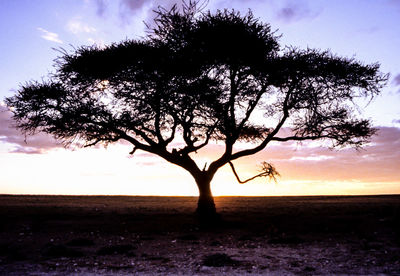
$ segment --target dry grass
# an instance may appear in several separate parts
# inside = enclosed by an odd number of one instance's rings
[[[128,274],[132,273],[157,274],[278,274],[397,274],[400,270],[400,196],[324,197],[216,197],[216,205],[224,220],[214,225],[199,224],[194,215],[197,198],[193,197],[61,196],[10,196],[2,195],[0,202],[0,275],[17,275],[33,273],[88,274]]]

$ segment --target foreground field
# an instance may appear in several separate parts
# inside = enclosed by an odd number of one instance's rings
[[[216,197],[216,205],[223,218],[219,223],[211,225],[198,222],[193,214],[196,206],[196,197],[113,197],[29,196],[5,196],[0,196],[0,275],[121,275],[136,274],[231,275],[282,275],[301,274],[305,275],[348,274],[374,275],[379,274],[400,275],[400,196],[340,197]]]

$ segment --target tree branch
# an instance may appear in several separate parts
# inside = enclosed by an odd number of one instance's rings
[[[155,152],[151,151],[152,147],[147,145],[143,144],[133,137],[129,135],[123,131],[119,129],[114,129],[115,132],[119,133],[121,139],[123,139],[129,142],[134,145],[134,149],[132,154],[138,149],[143,150],[154,153]]]
[[[276,181],[276,176],[280,176],[280,175],[276,170],[274,166],[264,161],[262,164],[262,172],[246,180],[242,181],[239,177],[232,162],[230,161],[228,162],[237,180],[240,184],[243,184],[255,179],[255,178],[260,177],[268,177],[274,179],[275,183]]]
[[[178,125],[177,121],[176,121],[174,117],[174,122],[172,127],[171,128],[171,133],[170,138],[169,136],[166,140],[165,138],[165,144],[167,145],[174,140],[175,136],[176,129]]]
[[[142,132],[144,131],[137,129],[139,128],[135,128],[131,130],[134,132],[142,138],[151,146],[155,146],[158,144],[155,142],[146,135],[146,133]]]
[[[136,152],[137,148],[135,145],[130,153],[129,151],[130,156],[131,155],[132,155]]]
[[[293,89],[289,89],[286,95],[285,99],[283,103],[283,116],[273,131],[269,133],[262,143],[255,147],[251,149],[248,149],[237,152],[233,154],[230,160],[234,160],[239,158],[242,157],[254,154],[264,149],[272,139],[279,131],[284,124],[286,120],[289,116],[289,109],[288,104],[290,96],[294,89],[293,87]]]
[[[95,145],[102,141],[101,139],[96,139],[94,142],[85,144],[83,147],[86,147],[84,148],[89,147],[90,147]]]
[[[249,105],[245,116],[241,122],[240,121],[237,131],[239,136],[245,124],[248,120],[250,116],[256,107],[262,95],[263,95],[265,91],[263,88],[257,95],[254,101],[249,101]]]
[[[160,125],[160,120],[161,114],[160,105],[158,101],[155,108],[155,119],[154,123],[155,129],[155,133],[159,144],[165,143],[165,142],[161,134]]]
[[[230,93],[229,103],[230,117],[231,123],[230,127],[233,128],[232,130],[232,134],[236,129],[236,125],[235,110],[235,98],[237,94],[237,85],[235,81],[235,77],[237,73],[235,70],[234,72],[231,68],[230,73],[230,83],[231,81],[230,88],[231,86]]]
[[[292,141],[297,141],[314,140],[324,138],[329,138],[329,136],[327,135],[319,135],[317,136],[307,136],[301,137],[297,136],[279,137],[275,137],[271,138],[271,141],[277,141],[281,142]]]
[[[192,152],[196,152],[198,150],[202,148],[208,144],[212,134],[214,131],[216,127],[216,123],[214,126],[210,127],[206,133],[206,136],[203,142],[197,145],[193,144],[196,143],[190,139],[187,142],[185,139],[187,146],[182,149],[181,149],[176,153],[183,154],[188,154]],[[191,136],[190,133],[189,135]]]

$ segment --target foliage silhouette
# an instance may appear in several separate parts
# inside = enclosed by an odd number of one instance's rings
[[[197,211],[202,217],[213,217],[216,213],[210,183],[218,169],[227,164],[231,166],[238,181],[242,182],[236,172],[232,161],[261,151],[271,142],[299,141],[325,139],[332,142],[332,147],[350,146],[361,147],[375,132],[369,120],[357,118],[352,107],[356,98],[372,98],[379,94],[388,77],[379,71],[379,64],[365,65],[352,58],[339,57],[329,52],[312,49],[280,48],[277,35],[271,31],[270,25],[262,23],[249,12],[243,15],[233,10],[220,10],[214,13],[198,11],[196,2],[189,2],[180,9],[175,6],[170,10],[159,9],[153,26],[142,40],[128,40],[102,48],[95,46],[78,48],[72,53],[62,50],[62,54],[56,61],[56,72],[50,76],[49,81],[27,83],[18,90],[15,96],[5,99],[19,128],[28,135],[40,131],[48,133],[67,144],[81,142],[85,146],[91,146],[101,143],[106,144],[126,140],[133,145],[132,155],[137,150],[153,153],[186,170],[194,177],[199,190],[199,197]],[[225,143],[225,150],[219,158],[201,168],[194,162],[193,153],[209,144],[213,140]],[[272,165],[266,162],[260,175],[274,178],[278,173]],[[250,142],[247,150],[234,150],[234,144],[241,141]],[[289,135],[281,135],[279,131],[284,127],[291,130]],[[177,145],[173,142],[180,138],[184,142]]]

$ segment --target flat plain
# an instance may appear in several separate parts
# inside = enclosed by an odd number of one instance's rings
[[[215,197],[216,205],[222,220],[213,223],[201,222],[194,216],[197,197],[82,196],[32,196],[0,195],[0,275],[225,275],[400,275],[400,195],[368,196],[259,197]]]

